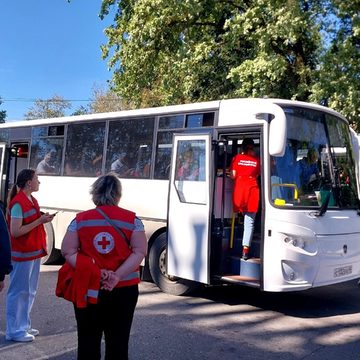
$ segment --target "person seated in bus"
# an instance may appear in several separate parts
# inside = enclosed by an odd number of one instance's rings
[[[284,196],[282,186],[281,188],[282,181],[281,177],[278,175],[276,158],[272,156],[271,155],[270,161],[271,181],[271,198],[274,202],[277,199],[284,199]]]
[[[244,227],[242,245],[242,259],[247,260],[249,256],[249,251],[253,235],[255,219],[260,198],[260,191],[258,183],[258,177],[260,174],[260,160],[256,155],[254,149],[254,141],[250,138],[244,138],[242,145],[242,152],[233,157],[230,167],[230,177],[234,180],[233,201],[233,206],[234,212],[242,213],[244,216]]]
[[[182,161],[180,166],[177,171],[177,178],[180,180],[198,180],[199,172],[199,165],[194,159],[194,155],[192,150],[187,150],[183,155]]]
[[[307,190],[312,187],[311,183],[312,183],[319,179],[320,175],[318,164],[318,157],[319,159],[318,151],[314,148],[310,148],[307,153],[307,156],[302,159],[298,161],[300,188],[303,190]]]
[[[115,173],[119,176],[130,176],[134,171],[134,169],[128,167],[127,163],[126,162],[126,153],[124,152],[123,151],[113,163],[112,161],[111,167],[111,171]]]
[[[55,166],[52,165],[55,159],[56,152],[55,150],[51,150],[45,154],[44,159],[39,162],[36,169],[37,174],[51,174],[55,173]]]

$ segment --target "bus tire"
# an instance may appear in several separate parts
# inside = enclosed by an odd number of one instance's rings
[[[50,264],[58,260],[59,256],[59,252],[55,250],[54,243],[54,232],[51,223],[45,223],[44,225],[46,236],[46,241],[47,255],[41,258],[41,264]]]
[[[151,276],[155,284],[164,292],[173,295],[179,296],[188,294],[192,292],[200,286],[200,284],[192,281],[178,278],[174,279],[169,278],[166,273],[166,254],[167,240],[166,233],[162,233],[156,238],[151,247],[149,253],[149,268]]]

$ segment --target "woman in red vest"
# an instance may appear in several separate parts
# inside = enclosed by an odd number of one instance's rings
[[[7,320],[6,336],[6,340],[25,342],[29,342],[34,340],[34,336],[38,335],[39,331],[31,327],[30,313],[37,290],[40,268],[41,257],[46,256],[46,237],[43,224],[49,222],[53,219],[53,215],[45,214],[41,214],[39,206],[32,193],[38,191],[40,183],[37,175],[33,169],[25,169],[20,171],[17,177],[16,183],[12,188],[9,194],[7,215],[11,239],[11,253],[13,269],[10,275],[10,282],[7,294],[6,316]]]
[[[87,277],[91,291],[85,308],[78,297],[83,297],[77,291],[72,293],[78,332],[78,359],[90,360],[101,358],[101,338],[105,334],[105,359],[128,359],[128,345],[133,316],[138,297],[139,267],[147,252],[147,242],[143,225],[134,213],[118,206],[121,196],[121,183],[115,174],[108,174],[98,178],[92,186],[91,195],[96,208],[79,213],[69,226],[62,244],[62,252],[66,260],[75,270],[76,276],[72,280]],[[90,258],[92,263],[96,265],[100,273],[98,286],[101,290],[96,294],[90,275],[86,276],[87,269],[91,268],[83,258]],[[98,302],[93,304],[96,296]]]
[[[260,162],[254,151],[254,141],[250,138],[244,138],[242,145],[243,152],[237,155],[232,159],[231,168],[231,176],[234,180],[233,203],[234,212],[241,212],[244,216],[244,228],[242,246],[242,259],[247,260],[249,256],[249,250],[253,234],[255,217],[258,210],[260,192],[257,180],[257,178],[260,174]]]

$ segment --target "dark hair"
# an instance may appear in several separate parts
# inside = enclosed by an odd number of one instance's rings
[[[249,138],[245,138],[242,143],[242,145],[243,151],[247,151],[249,148],[254,147],[254,143],[253,139]]]
[[[118,205],[118,201],[119,201],[122,193],[122,189],[120,181],[116,175],[112,173],[108,173],[110,174],[100,176],[93,184],[91,188],[90,194],[92,195],[92,200],[96,206],[107,205]]]
[[[17,193],[18,188],[22,189],[25,188],[27,182],[32,180],[35,174],[35,170],[31,169],[23,169],[18,173],[16,182],[12,187],[9,193],[7,202],[9,205],[11,201]]]

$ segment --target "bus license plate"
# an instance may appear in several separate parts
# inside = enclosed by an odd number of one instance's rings
[[[334,277],[340,277],[348,275],[352,273],[352,265],[348,265],[350,266],[346,266],[337,268],[334,269]]]

